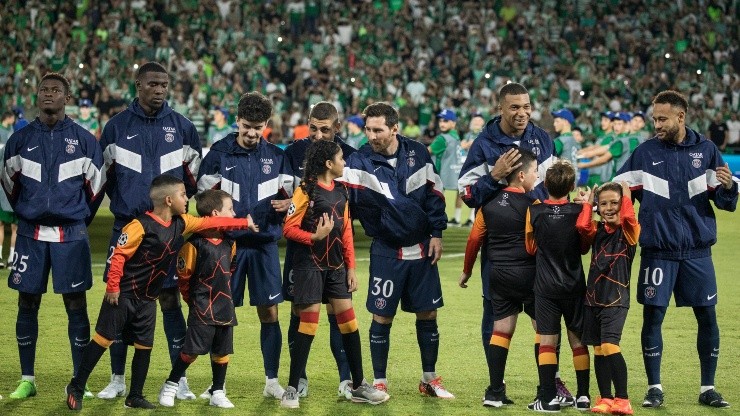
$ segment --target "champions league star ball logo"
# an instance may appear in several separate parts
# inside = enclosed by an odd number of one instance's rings
[[[66,152],[69,154],[73,154],[75,151],[75,146],[70,144],[69,143],[66,147]]]
[[[650,299],[654,298],[656,294],[656,289],[652,286],[650,286],[645,288],[645,297]]]
[[[377,298],[375,301],[375,305],[377,309],[384,309],[387,303],[385,299],[383,298]]]
[[[21,274],[17,272],[13,274],[13,278],[12,280],[14,284],[19,285],[21,282]]]
[[[182,256],[178,256],[177,261],[177,266],[176,266],[178,270],[184,270],[185,268],[185,260]]]
[[[262,168],[262,172],[265,174],[270,174],[271,170],[271,167],[269,165],[265,164]]]
[[[119,246],[123,246],[127,243],[128,237],[127,233],[123,233],[119,236],[118,240],[118,244]]]
[[[287,214],[289,216],[293,215],[295,213],[296,209],[295,204],[291,202],[291,203],[288,209]]]
[[[171,133],[166,133],[165,136],[165,140],[170,143],[174,141],[174,135]]]
[[[287,289],[287,291],[290,296],[294,296],[294,285],[289,285]]]

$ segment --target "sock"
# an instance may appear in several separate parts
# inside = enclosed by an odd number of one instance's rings
[[[229,360],[229,356],[227,355],[225,356],[212,356],[211,366],[212,368],[212,386],[211,391],[223,390],[224,389],[226,373]]]
[[[281,334],[279,321],[268,323],[261,323],[260,337],[264,368],[266,377],[270,379],[278,377],[279,364],[282,345],[282,334]]]
[[[181,352],[175,361],[172,365],[172,369],[167,379],[169,381],[175,383],[179,383],[180,378],[184,375],[187,369],[195,360],[197,356],[185,354]]]
[[[330,347],[333,355],[336,362],[340,381],[349,380],[351,376],[350,366],[345,351],[343,340],[343,334],[337,324],[337,315],[333,314],[327,314],[329,324],[330,336]],[[352,308],[352,314],[354,320],[354,312]],[[357,325],[355,321],[355,326]]]
[[[541,401],[544,403],[548,403],[556,397],[555,375],[557,368],[557,364],[556,347],[553,345],[540,345],[539,350],[539,360],[538,371],[541,395]]]
[[[392,324],[382,324],[374,320],[372,320],[369,332],[370,334],[370,349],[374,375],[374,379],[385,379],[388,357],[390,346],[390,331]]]
[[[693,308],[698,325],[697,340],[697,349],[699,357],[701,372],[701,386],[707,386],[714,385],[720,345],[720,335],[716,317],[715,305],[710,306]]]
[[[610,372],[611,378],[614,384],[615,394],[615,398],[628,399],[627,386],[627,367],[619,345],[604,343],[602,346],[602,350],[610,368]]]
[[[494,320],[492,308],[490,301],[483,298],[483,311],[481,323],[481,332],[483,349],[484,355],[486,359],[488,367],[491,368],[491,364],[488,353],[489,345],[491,338],[493,330]]]
[[[287,334],[288,342],[289,354],[293,354],[291,353],[294,343],[295,339],[295,335],[297,332],[300,322],[300,316],[296,315],[291,312],[290,317],[289,326]],[[304,371],[300,378],[308,379],[305,371]]]
[[[294,344],[291,353],[289,381],[289,385],[297,389],[300,375],[304,372],[312,343],[318,328],[319,312],[300,312],[300,324],[295,336]]]
[[[15,251],[14,246],[11,246],[9,252],[8,260],[12,262],[13,260],[14,253]]]
[[[171,362],[172,366],[178,358],[184,342],[186,334],[186,323],[183,314],[182,309],[179,307],[163,310],[162,309],[163,324],[168,345],[168,349]]]
[[[364,378],[359,330],[353,307],[336,315],[330,315],[335,317],[338,331],[341,333],[341,338],[344,348],[342,354],[351,374],[354,389],[358,388],[361,384]],[[342,378],[343,381],[349,378]]]
[[[436,364],[438,356],[439,346],[439,333],[436,319],[431,320],[417,320],[416,322],[417,340],[420,348],[422,369],[423,372],[432,373],[436,371]]]
[[[91,373],[112,341],[105,339],[96,333],[93,338],[84,349],[76,375],[72,379],[71,384],[72,384],[81,390],[83,390]]]
[[[713,385],[705,386],[701,385],[703,386],[700,386],[700,394],[704,393],[707,391],[712,390],[716,387]]]
[[[36,347],[38,336],[38,308],[28,308],[19,306],[16,324],[16,335],[22,375],[32,376],[36,375],[34,371]]]
[[[90,324],[86,307],[73,310],[66,309],[68,320],[68,336],[70,341],[72,361],[73,363],[73,375],[77,373],[84,349],[90,340]]]
[[[491,388],[497,392],[502,391],[504,375],[512,334],[503,333],[494,331],[490,341],[488,355],[488,362],[493,364],[489,366],[489,379]]]
[[[601,397],[612,399],[613,397],[611,390],[611,368],[610,363],[603,353],[601,346],[594,346],[594,370],[598,388]]]
[[[577,396],[589,396],[590,372],[590,360],[588,350],[586,346],[581,346],[573,349],[573,359],[574,369],[576,370],[577,386]]]
[[[558,379],[560,375],[559,371],[560,355],[562,332],[561,332],[558,337],[558,338],[555,351],[556,356],[557,366],[555,376]]]
[[[459,223],[461,220],[461,208],[455,208],[454,213],[454,220]]]
[[[151,348],[142,348],[135,345],[134,354],[131,365],[131,378],[130,389],[128,397],[143,397],[143,389],[146,379],[149,367],[151,355]]]
[[[648,385],[661,384],[660,376],[660,372],[663,344],[661,326],[666,313],[667,307],[662,307],[647,305],[643,305],[643,324],[641,334],[641,340],[644,365],[647,377]]]
[[[124,375],[125,371],[125,366],[126,362],[128,345],[124,344],[122,340],[122,334],[118,333],[109,348],[110,354],[111,370],[112,374],[120,375]]]
[[[534,353],[536,365],[539,366],[539,357],[540,339],[540,335],[536,333],[535,335],[534,348]]]

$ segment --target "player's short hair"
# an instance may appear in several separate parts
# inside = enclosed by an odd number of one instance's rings
[[[531,151],[527,149],[518,149],[520,156],[518,161],[522,165],[515,169],[506,177],[507,182],[510,183],[514,181],[519,172],[522,172],[526,170],[530,167],[532,163],[536,164],[537,158],[535,154]]]
[[[40,80],[39,85],[46,80],[55,80],[60,81],[63,85],[65,89],[65,95],[69,95],[71,91],[71,87],[69,82],[66,77],[59,73],[55,72],[49,72],[44,75]]]
[[[145,75],[145,74],[154,72],[155,73],[161,73],[168,74],[168,72],[164,66],[157,62],[150,61],[140,66],[136,73],[136,79],[139,79]]]
[[[567,160],[558,160],[547,169],[544,182],[547,190],[550,195],[555,198],[563,198],[572,190],[574,185],[576,172],[571,162]]]
[[[218,189],[209,189],[195,195],[196,207],[199,216],[204,217],[210,216],[214,210],[220,211],[223,207],[223,201],[226,199],[231,199],[231,195],[225,191]]]
[[[528,94],[528,90],[521,84],[512,82],[504,85],[499,91],[498,98],[499,102],[502,102],[507,95],[517,95]]]
[[[309,118],[313,118],[317,120],[329,120],[333,123],[337,122],[338,117],[338,113],[336,107],[331,103],[326,101],[322,101],[317,103],[312,107],[310,111]]]
[[[371,117],[385,117],[385,123],[387,127],[392,128],[398,124],[399,117],[398,113],[389,103],[385,102],[377,102],[367,106],[363,111],[363,115],[366,120]]]
[[[243,94],[240,98],[238,106],[237,115],[240,119],[246,120],[252,122],[267,122],[271,117],[273,108],[270,100],[264,95],[256,91],[253,91]]]
[[[155,205],[163,201],[165,197],[172,195],[174,187],[185,184],[182,180],[171,175],[163,174],[154,178],[150,186],[149,195],[152,201]]]
[[[613,182],[607,182],[595,189],[595,195],[598,200],[599,195],[604,191],[613,191],[619,194],[621,199],[623,195],[623,191],[622,187],[619,183],[611,181]]]
[[[682,110],[686,113],[688,112],[688,101],[685,96],[678,92],[673,90],[667,90],[661,92],[655,96],[653,100],[653,104],[668,104],[672,106],[672,107],[676,107]]]

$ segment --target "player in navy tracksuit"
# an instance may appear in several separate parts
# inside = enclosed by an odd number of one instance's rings
[[[11,397],[20,399],[36,395],[34,371],[35,354],[38,335],[38,313],[42,295],[46,290],[50,271],[52,272],[54,292],[62,295],[68,318],[68,335],[70,340],[74,372],[76,375],[83,349],[90,339],[90,327],[86,305],[86,292],[92,285],[90,248],[86,224],[90,222],[96,211],[96,203],[102,184],[102,154],[94,136],[64,114],[65,105],[70,99],[70,83],[59,73],[49,73],[44,76],[39,84],[37,104],[40,111],[39,116],[26,127],[12,135],[5,146],[2,182],[9,201],[19,219],[15,254],[11,261],[8,285],[19,292],[18,310],[16,330],[22,378]]]
[[[282,286],[277,241],[282,235],[282,224],[293,192],[293,174],[281,149],[263,139],[262,134],[272,113],[272,104],[263,94],[252,92],[243,95],[239,101],[237,120],[238,132],[232,133],[215,143],[205,158],[198,175],[198,190],[221,189],[232,195],[236,217],[245,217],[248,213],[259,227],[259,232],[245,232],[231,235],[237,242],[236,267],[232,275],[231,286],[234,306],[243,306],[245,279],[249,289],[250,305],[256,306],[261,325],[260,335],[266,378],[266,383],[263,393],[265,397],[281,399],[284,390],[277,381],[282,340],[278,318],[277,305],[283,301]]]
[[[473,143],[461,170],[458,182],[459,191],[463,201],[471,208],[479,208],[494,197],[498,192],[506,187],[505,178],[518,164],[519,155],[516,149],[520,148],[532,151],[537,158],[539,177],[534,189],[528,194],[534,198],[543,201],[549,197],[544,187],[545,173],[555,160],[553,141],[544,130],[529,122],[532,108],[528,91],[523,85],[516,83],[508,83],[499,91],[500,115],[490,120]],[[488,280],[489,275],[488,266],[490,262],[486,261],[486,249],[481,252],[481,270],[483,294],[483,315],[481,327],[483,347],[486,352],[492,334],[494,319],[491,307]],[[557,375],[558,397],[562,403],[573,403],[573,397]],[[537,356],[539,341],[535,341],[535,356]]]
[[[309,137],[295,141],[285,149],[285,156],[294,174],[294,189],[299,186],[303,177],[305,155],[310,144],[317,140],[333,141],[339,145],[343,153],[345,159],[357,150],[342,140],[338,133],[341,127],[336,108],[329,102],[324,101],[316,104],[312,107],[309,116]],[[351,396],[351,377],[349,365],[343,348],[341,332],[337,324],[336,316],[330,303],[326,303],[326,308],[330,330],[330,345],[332,353],[337,363],[340,379],[338,394],[348,398]],[[294,283],[292,270],[293,254],[298,243],[287,238],[283,274],[283,294],[286,300],[293,302]],[[293,306],[288,334],[288,343],[291,348],[300,323],[298,307]],[[301,375],[297,391],[300,397],[307,396],[308,381],[305,373]]]
[[[719,335],[715,307],[718,301],[716,279],[711,256],[711,246],[716,243],[716,220],[710,201],[720,210],[735,211],[738,198],[738,185],[714,143],[684,125],[689,103],[680,93],[670,90],[659,93],[655,98],[653,115],[656,137],[640,145],[618,172],[615,181],[628,181],[635,198],[641,202],[639,216],[642,232],[640,236],[641,260],[637,289],[637,299],[643,306],[642,350],[649,387],[642,407],[659,407],[663,402],[663,393],[660,379],[660,366],[663,347],[661,327],[672,292],[677,306],[692,306],[698,325],[697,347],[701,370],[700,404],[716,407],[730,406],[714,388],[714,380],[719,353]]]
[[[185,184],[188,198],[196,192],[196,177],[201,158],[200,140],[194,126],[187,118],[176,112],[165,101],[169,84],[169,76],[165,68],[153,61],[140,66],[136,76],[137,97],[127,109],[111,118],[104,128],[100,141],[105,162],[106,178],[105,190],[110,199],[110,208],[115,217],[109,250],[109,260],[123,227],[136,217],[153,208],[148,192],[152,179],[161,174],[168,174],[182,180]],[[175,271],[173,266],[159,298],[171,362],[177,358],[185,340],[186,326],[180,303]],[[125,384],[124,373],[127,348],[118,336],[110,349],[112,375],[110,384],[97,395],[101,398],[110,399],[125,396]],[[183,376],[178,391],[178,399],[195,399],[187,384],[187,380]],[[106,278],[110,265],[108,261],[104,275]]]
[[[435,170],[427,149],[420,143],[398,135],[398,112],[386,103],[376,103],[367,107],[364,112],[369,143],[347,158],[344,177],[339,179],[349,187],[352,213],[361,222],[366,234],[373,238],[370,256],[370,283],[368,289],[367,308],[374,315],[370,330],[371,352],[376,388],[387,391],[386,371],[390,329],[400,301],[402,310],[416,314],[417,339],[420,347],[423,374],[419,389],[423,394],[444,398],[455,398],[445,389],[435,371],[439,345],[439,334],[436,321],[437,309],[443,306],[441,287],[437,264],[442,252],[442,234],[447,222],[441,179]]]

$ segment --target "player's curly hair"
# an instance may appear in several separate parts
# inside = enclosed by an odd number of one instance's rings
[[[318,176],[324,174],[328,169],[325,161],[332,160],[341,150],[340,146],[336,143],[332,141],[321,140],[317,140],[310,144],[306,152],[304,163],[304,175],[300,185],[302,189],[308,196],[310,200],[314,200],[314,194],[317,184]],[[313,207],[309,205],[306,216],[311,217]]]
[[[240,119],[252,122],[267,122],[271,117],[273,108],[270,100],[264,95],[255,91],[254,91],[241,95],[238,105],[237,115]]]

